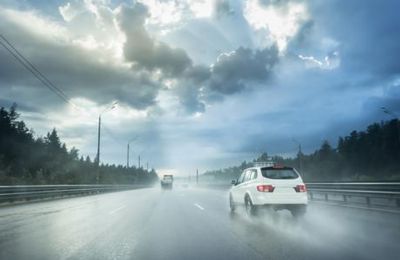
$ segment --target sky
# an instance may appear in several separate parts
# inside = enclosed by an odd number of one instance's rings
[[[99,114],[102,118],[101,163],[126,164],[127,142],[131,144],[131,165],[137,165],[137,156],[141,156],[142,162],[162,172],[185,176],[194,172],[236,165],[245,160],[250,160],[266,150],[270,155],[295,156],[299,142],[305,153],[313,152],[326,139],[336,146],[337,138],[348,134],[353,130],[362,130],[371,123],[391,119],[391,115],[383,113],[381,107],[385,107],[395,115],[400,115],[400,15],[400,2],[396,0],[313,1],[297,0],[154,0],[132,1],[102,0],[41,1],[37,0],[0,0],[0,33],[42,73],[67,96],[69,102],[65,102],[47,88],[0,46],[0,106],[7,107],[16,102],[22,118],[37,136],[43,136],[55,127],[68,148],[76,147],[82,155],[95,158],[97,146],[97,127]],[[114,102],[119,102],[114,109],[108,110]]]

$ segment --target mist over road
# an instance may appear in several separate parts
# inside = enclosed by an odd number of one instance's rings
[[[157,186],[152,188],[43,202],[0,208],[0,259],[7,259],[397,259],[400,254],[400,214],[378,212],[320,204],[312,202],[304,219],[296,221],[289,212],[266,213],[256,218],[249,218],[240,210],[234,214],[229,212],[227,191],[198,188],[177,187],[172,190],[162,190]]]

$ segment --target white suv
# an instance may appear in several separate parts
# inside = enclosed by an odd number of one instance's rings
[[[229,198],[231,211],[234,211],[237,206],[244,205],[249,215],[255,215],[259,207],[270,207],[276,210],[282,209],[286,209],[290,210],[293,216],[297,217],[305,214],[308,200],[306,187],[299,173],[294,168],[275,165],[265,167],[261,166],[245,169],[238,179],[232,181],[233,186],[230,190]]]

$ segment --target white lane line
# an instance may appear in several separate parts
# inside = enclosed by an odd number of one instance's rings
[[[194,207],[195,206],[201,210],[204,210],[204,208],[200,205],[196,203],[194,203]]]
[[[113,210],[108,213],[111,215],[112,215],[121,210],[125,208],[127,206],[124,205],[122,206],[120,206],[120,207]]]

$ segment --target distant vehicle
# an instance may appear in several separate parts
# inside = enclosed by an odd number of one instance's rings
[[[173,175],[163,175],[163,177],[161,181],[161,187],[164,189],[172,189],[173,185]]]
[[[306,187],[299,173],[293,168],[275,164],[272,166],[264,166],[260,165],[245,169],[238,179],[232,181],[233,186],[230,190],[229,200],[231,211],[235,211],[236,207],[244,205],[247,213],[255,216],[260,207],[269,207],[276,210],[285,209],[289,209],[294,217],[299,217],[305,214],[308,202],[307,191]]]

